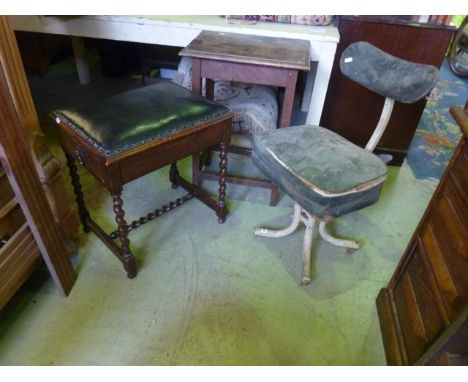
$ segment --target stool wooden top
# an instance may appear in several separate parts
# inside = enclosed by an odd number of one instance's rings
[[[310,42],[303,40],[261,36],[257,36],[232,33],[206,31],[202,31],[190,44],[179,53],[182,56],[210,59],[253,64],[283,68],[302,70],[310,70]]]

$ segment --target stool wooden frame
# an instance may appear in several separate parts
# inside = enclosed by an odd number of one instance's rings
[[[130,242],[128,238],[129,231],[181,205],[187,200],[193,197],[197,198],[214,211],[218,217],[218,223],[224,223],[227,213],[227,209],[225,204],[227,161],[226,147],[230,140],[233,113],[223,115],[163,137],[135,147],[111,156],[106,156],[93,145],[62,121],[58,120],[60,140],[67,160],[81,220],[85,232],[93,231],[116,256],[123,264],[129,278],[136,277],[136,261],[130,249]],[[188,196],[181,198],[129,224],[126,223],[121,195],[124,184],[170,164],[170,179],[173,188],[180,186],[188,191]],[[181,177],[176,165],[176,161],[188,156],[196,154],[212,146],[216,146],[220,149],[218,201],[213,200],[208,193]],[[76,164],[76,160],[102,183],[112,196],[114,213],[118,228],[114,233],[108,234],[92,219],[85,203]],[[120,247],[113,239],[120,238]]]

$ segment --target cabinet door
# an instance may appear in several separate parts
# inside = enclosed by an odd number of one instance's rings
[[[415,242],[409,254],[410,260],[405,270],[398,279],[393,290],[393,294],[398,318],[409,363],[413,365],[440,333],[444,325],[442,315],[436,298],[434,285],[422,256],[423,256],[418,244]]]
[[[468,185],[468,162],[466,158],[467,145],[466,144],[454,163],[451,171],[441,185],[440,190],[432,203],[430,211],[420,230],[420,238],[425,250],[444,302],[450,321],[454,320],[461,312],[468,301],[468,215],[466,190],[461,185]]]

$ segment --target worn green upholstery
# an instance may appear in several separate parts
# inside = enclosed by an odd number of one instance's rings
[[[163,138],[173,133],[193,126],[229,112],[224,106],[197,95],[186,89],[171,82],[162,82],[140,88],[100,100],[55,111],[50,115],[55,119],[60,119],[93,144],[96,148],[107,156],[111,156],[150,141]]]
[[[373,203],[378,199],[383,181],[387,171],[385,164],[374,154],[355,145],[331,131],[321,127],[309,125],[304,125],[279,129],[254,137],[252,157],[255,164],[282,190],[311,214],[321,218],[328,216],[335,217]]]

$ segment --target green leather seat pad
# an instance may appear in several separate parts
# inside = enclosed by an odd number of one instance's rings
[[[228,113],[230,110],[219,104],[197,95],[186,89],[171,82],[162,82],[140,88],[99,100],[55,111],[51,114],[54,119],[58,118],[90,142],[101,152],[108,156],[116,154],[138,146],[149,141],[165,138],[173,133],[193,126]]]
[[[324,194],[339,194],[348,192],[356,188],[366,188],[366,185],[385,177],[387,170],[385,164],[374,154],[357,146],[331,131],[322,127],[307,125],[283,128],[255,137],[253,146],[254,156],[261,158],[264,165],[268,166],[272,172],[278,176],[282,174],[296,182],[304,183],[318,192]]]

